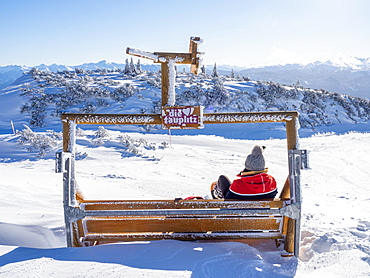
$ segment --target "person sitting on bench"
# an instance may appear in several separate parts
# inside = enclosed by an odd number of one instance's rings
[[[251,154],[247,156],[245,163],[245,169],[236,176],[240,177],[231,183],[227,176],[221,175],[216,183],[215,181],[211,187],[211,194],[214,199],[237,199],[250,200],[274,198],[277,193],[276,181],[271,175],[267,174],[268,169],[265,166],[265,160],[263,154],[263,147],[255,145],[252,150]]]

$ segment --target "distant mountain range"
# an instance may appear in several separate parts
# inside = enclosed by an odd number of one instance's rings
[[[298,82],[304,87],[316,89],[323,89],[334,92],[370,99],[370,59],[346,58],[336,58],[323,63],[317,62],[306,65],[293,64],[289,64],[282,66],[273,66],[258,68],[251,68],[240,71],[241,75],[249,77],[254,80],[271,81],[283,84],[291,85]]]
[[[252,68],[246,68],[228,65],[217,65],[218,72],[223,75],[230,75],[232,70],[237,75],[246,76],[253,80],[270,81],[286,85],[299,84],[304,87],[316,89],[323,89],[331,92],[335,92],[370,99],[370,57],[365,59],[350,57],[337,57],[323,63],[317,62],[306,65],[294,64],[290,64],[279,66],[271,66]],[[48,66],[43,64],[34,67],[39,69],[54,72],[69,71],[78,68],[86,70],[107,69],[125,69],[125,63],[117,63],[104,61],[94,63],[87,63],[75,66],[58,65],[54,64]],[[32,68],[24,66],[12,65],[8,66],[0,67],[0,90],[12,84],[14,81]],[[143,70],[151,71],[155,71],[159,70],[159,66],[155,64],[150,65],[142,64]],[[213,69],[214,65],[207,65],[206,68],[207,73],[211,73]],[[180,71],[188,67],[181,65]]]
[[[55,64],[49,65],[42,64],[37,66],[31,67],[26,66],[12,65],[0,67],[0,90],[5,88],[10,85],[19,78],[25,73],[29,72],[32,68],[36,68],[43,71],[57,72],[70,71],[75,70],[73,69],[78,68],[86,70],[107,69],[115,70],[116,69],[124,69],[126,64],[120,63],[108,62],[104,60],[95,63],[85,63],[81,65],[73,66],[59,65]],[[157,71],[160,67],[157,65],[142,65],[143,70],[152,71]]]

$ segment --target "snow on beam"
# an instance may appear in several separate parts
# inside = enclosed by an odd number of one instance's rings
[[[294,111],[286,111],[282,112],[264,112],[218,113],[205,113],[203,116],[203,123],[206,124],[235,123],[247,123],[270,122],[289,122],[298,117],[298,112]],[[71,114],[67,113],[62,115],[62,121],[66,121],[71,120],[78,124],[131,124],[135,125],[154,124],[162,124],[161,118],[161,114]]]
[[[156,114],[62,114],[62,120],[73,120],[77,124],[112,124],[116,125],[119,124],[131,124],[135,125],[152,124],[162,124],[161,120],[160,115]]]
[[[230,113],[205,113],[203,119],[203,124],[229,123],[247,123],[270,122],[287,122],[293,119],[298,117],[298,113],[295,111],[287,111],[285,112],[264,112]]]
[[[128,54],[142,58],[151,59],[149,60],[154,60],[156,63],[158,60],[158,55],[155,54],[151,52],[143,51],[138,49],[127,47],[126,52],[126,54]]]
[[[167,62],[170,60],[174,60],[176,63],[181,64],[191,64],[192,62],[192,54],[190,53],[179,53],[161,52],[155,52],[153,53],[159,57],[157,61],[154,62],[160,63]]]

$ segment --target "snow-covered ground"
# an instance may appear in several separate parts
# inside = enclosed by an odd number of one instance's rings
[[[236,242],[189,242],[171,241],[133,242],[82,248],[66,248],[62,201],[62,175],[54,172],[54,152],[48,152],[44,158],[36,158],[36,151],[27,152],[27,145],[17,145],[18,135],[6,134],[0,136],[0,277],[235,277],[370,277],[370,199],[369,195],[370,173],[368,169],[370,162],[370,133],[348,133],[343,135],[323,134],[300,139],[301,148],[309,151],[310,169],[302,172],[303,213],[300,258],[282,258],[279,252],[262,243],[254,246]],[[270,174],[275,176],[281,189],[287,174],[286,143],[284,139],[252,140],[228,139],[210,135],[188,136],[153,134],[124,133],[117,131],[108,131],[109,136],[98,141],[92,130],[84,129],[77,138],[77,155],[76,170],[77,180],[86,197],[100,199],[170,199],[195,195],[209,196],[209,185],[222,173],[234,178],[236,173],[242,169],[246,157],[255,144],[266,145],[265,155]],[[125,134],[136,149],[129,149],[121,142]]]
[[[66,248],[62,192],[62,175],[55,172],[55,152],[61,150],[61,123],[56,108],[71,112],[81,112],[87,101],[106,104],[98,107],[95,113],[152,113],[160,96],[157,77],[148,74],[134,78],[115,73],[94,72],[86,75],[69,72],[51,74],[38,72],[34,78],[28,74],[22,76],[17,83],[0,92],[0,277],[248,277],[370,277],[370,201],[368,186],[370,182],[369,164],[370,141],[367,101],[329,93],[282,87],[275,84],[263,85],[268,94],[262,99],[257,92],[257,82],[226,79],[225,86],[229,104],[214,104],[214,108],[224,112],[226,108],[232,111],[274,111],[284,106],[288,111],[304,107],[299,111],[306,128],[300,128],[300,148],[309,150],[310,169],[302,172],[303,219],[300,258],[283,258],[279,251],[264,242],[252,246],[238,242],[198,242],[162,241],[122,243],[82,248]],[[243,168],[245,159],[255,144],[266,145],[265,155],[270,174],[276,177],[280,191],[287,176],[287,157],[284,126],[280,123],[261,124],[207,125],[203,130],[173,131],[171,137],[162,129],[127,126],[110,126],[105,129],[91,126],[78,126],[77,133],[76,173],[78,185],[88,199],[171,199],[195,195],[208,196],[210,184],[222,173],[232,178]],[[202,92],[204,98],[208,96],[199,84],[212,87],[211,80],[194,79],[190,76],[180,76],[176,90],[179,95],[195,84],[187,99],[183,95],[178,99],[192,101]],[[68,84],[82,94],[71,98],[73,106],[60,107],[68,95],[66,88]],[[280,94],[299,92],[296,98],[266,97],[274,92],[274,87],[280,90]],[[33,114],[36,120],[45,120],[46,126],[25,128]],[[118,87],[126,83],[137,87],[126,86],[125,96],[116,95]],[[21,115],[21,107],[27,103],[31,106]],[[12,135],[12,123],[19,132]]]

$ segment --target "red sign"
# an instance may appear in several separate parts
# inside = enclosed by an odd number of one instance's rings
[[[168,107],[164,106],[162,109],[162,127],[165,129],[194,129],[203,128],[203,106],[190,106],[178,107],[180,106],[172,107]]]

